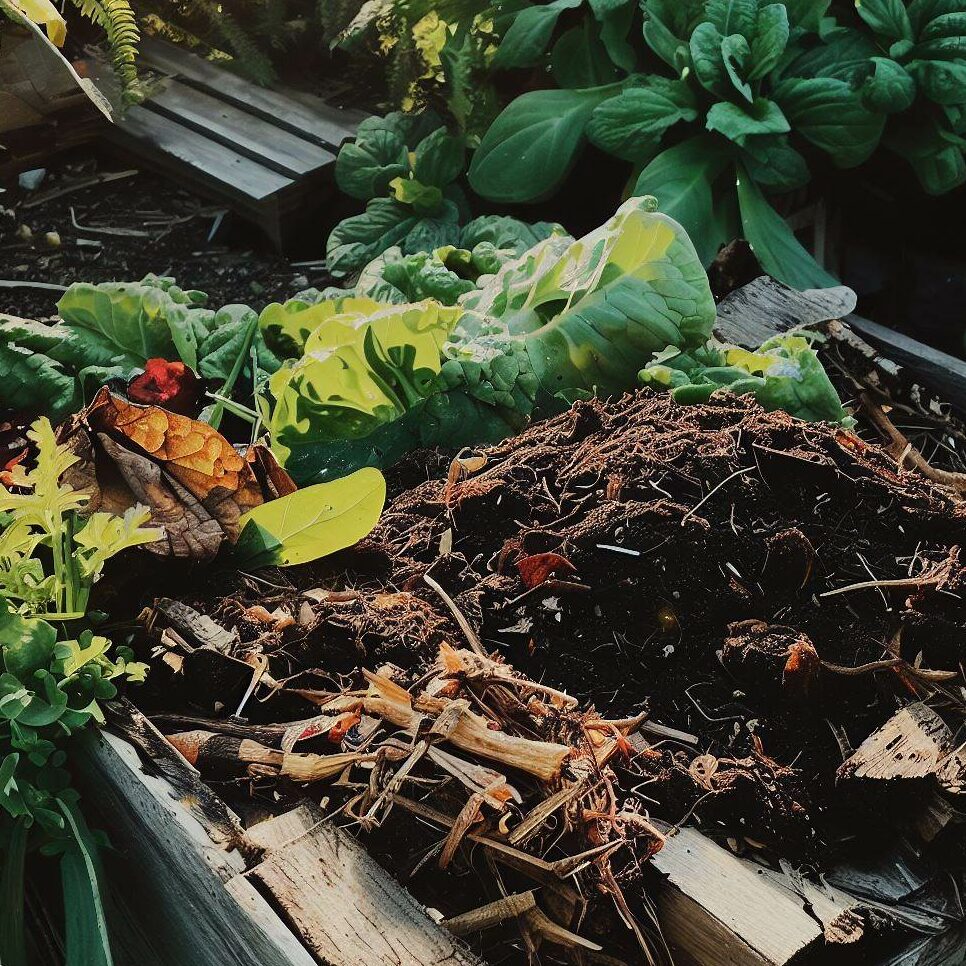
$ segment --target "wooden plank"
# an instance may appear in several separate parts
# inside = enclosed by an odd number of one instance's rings
[[[748,349],[754,349],[769,338],[793,328],[802,327],[814,328],[834,319],[842,318],[855,310],[856,300],[855,292],[845,286],[797,291],[768,276],[762,276],[728,294],[718,306],[715,333],[722,341],[734,343]]]
[[[248,874],[267,891],[312,952],[328,966],[477,966],[480,962],[455,938],[431,920],[424,909],[347,832],[324,820],[315,808],[304,804],[294,811],[251,828],[248,834],[252,842],[269,848],[265,859]]]
[[[71,755],[75,776],[93,825],[109,829],[112,849],[104,852],[105,869],[113,888],[124,891],[126,915],[135,916],[149,935],[150,946],[166,966],[223,966],[230,961],[233,966],[317,966],[314,960],[253,886],[242,877],[246,866],[241,854],[213,843],[203,827],[174,796],[167,782],[143,771],[135,749],[112,734],[90,732],[78,738]]]
[[[184,125],[281,174],[294,179],[308,175],[336,161],[333,153],[270,122],[201,91],[172,80],[165,89],[152,96],[145,107]]]
[[[159,164],[167,156],[190,168],[197,180],[222,194],[228,193],[249,204],[263,202],[292,185],[292,179],[266,167],[205,137],[143,107],[136,107],[129,110],[116,129],[119,134],[126,135],[125,145]]]
[[[917,376],[923,384],[939,392],[946,401],[962,411],[966,411],[966,362],[900,333],[853,313],[844,319],[869,342]]]
[[[260,117],[329,149],[337,150],[347,138],[353,136],[357,125],[368,115],[360,110],[334,108],[321,99],[310,99],[308,95],[293,97],[286,92],[257,86],[230,72],[164,41],[145,37],[139,46],[141,60],[143,64],[182,81]]]
[[[652,860],[652,864],[666,880],[658,899],[659,918],[666,940],[689,960],[702,966],[783,966],[824,937],[820,924],[805,911],[802,901],[757,872],[755,868],[715,843],[693,828],[684,828],[668,838],[664,847]]]
[[[947,401],[961,410],[966,410],[966,362],[856,314],[854,293],[844,286],[798,292],[767,276],[762,276],[731,293],[719,305],[715,333],[720,339],[754,349],[764,340],[798,325],[816,327],[835,319],[841,319],[872,345],[906,369],[927,387],[940,393]]]

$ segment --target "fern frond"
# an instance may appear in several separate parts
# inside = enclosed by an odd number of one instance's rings
[[[127,0],[71,0],[81,13],[102,27],[105,32],[111,52],[113,68],[122,85],[122,96],[126,102],[134,102],[140,98],[136,65],[137,47],[140,40],[140,34],[134,12]]]

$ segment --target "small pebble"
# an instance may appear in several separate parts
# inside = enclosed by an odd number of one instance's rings
[[[47,171],[43,168],[36,168],[20,173],[18,179],[18,183],[21,188],[28,191],[33,191],[37,189],[45,178]]]

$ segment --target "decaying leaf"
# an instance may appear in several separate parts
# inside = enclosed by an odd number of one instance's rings
[[[552,576],[571,575],[576,574],[576,569],[571,562],[561,555],[554,552],[546,552],[528,556],[518,561],[516,566],[526,587],[531,589],[543,583]]]
[[[212,559],[226,539],[234,543],[240,532],[241,515],[293,486],[281,469],[256,454],[251,462],[239,454],[228,441],[208,425],[154,406],[138,406],[114,395],[106,387],[101,389],[89,407],[68,425],[62,437],[82,459],[71,469],[70,485],[90,495],[89,511],[101,509],[119,513],[138,502],[151,508],[152,523],[164,529],[166,539],[150,546],[150,550],[161,555],[204,561]],[[267,484],[264,489],[252,466],[258,461]]]

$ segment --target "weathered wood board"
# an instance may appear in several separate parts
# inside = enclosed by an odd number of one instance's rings
[[[108,732],[82,735],[73,754],[77,780],[92,824],[109,830],[112,847],[103,854],[109,893],[106,902],[118,966],[368,966],[481,966],[461,941],[431,919],[424,908],[345,831],[325,821],[314,806],[306,804],[243,832],[233,813],[205,804],[194,771],[168,747],[158,762],[167,779],[144,767],[134,746]],[[152,726],[135,712],[138,745],[152,742]]]
[[[821,892],[815,887],[803,897],[780,874],[766,875],[762,869],[724,849],[694,828],[684,828],[673,834],[651,863],[664,879],[658,899],[658,910],[663,932],[679,962],[705,966],[782,966],[826,943],[854,942],[862,935],[861,923],[851,910],[852,903],[844,894],[833,891]]]
[[[109,829],[112,849],[104,852],[105,867],[114,892],[123,898],[122,914],[137,921],[149,936],[141,937],[140,949],[150,945],[155,958],[142,966],[317,966],[316,962],[253,885],[243,877],[247,863],[237,850],[212,842],[201,823],[173,795],[166,781],[144,771],[134,748],[113,735],[101,732],[84,735],[76,747],[76,775],[92,823]]]
[[[316,809],[306,805],[248,830],[248,838],[266,850],[265,858],[250,873],[272,896],[276,905],[313,953],[329,966],[438,966],[478,966],[479,962],[456,938],[434,923],[411,895],[397,884],[347,832],[326,821]],[[368,929],[359,929],[359,922],[371,924]]]
[[[140,66],[154,77],[152,95],[143,103],[122,113],[104,136],[137,156],[146,167],[153,167],[217,201],[221,201],[263,228],[277,248],[282,249],[297,224],[316,217],[321,238],[327,225],[321,215],[334,193],[334,162],[340,145],[353,135],[365,112],[331,106],[320,98],[294,91],[262,88],[191,53],[160,40],[145,37],[140,46]]]

